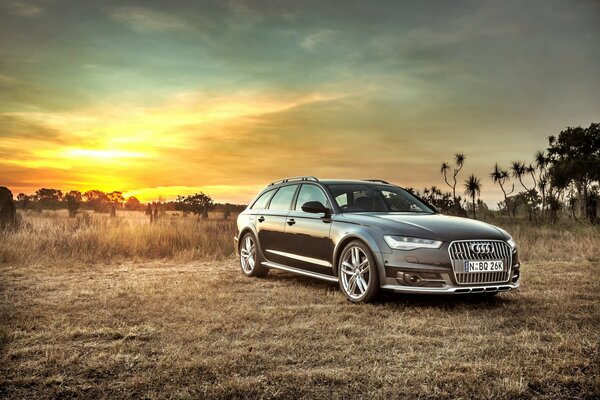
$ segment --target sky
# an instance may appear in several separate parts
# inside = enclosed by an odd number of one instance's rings
[[[288,176],[313,175],[323,178],[378,178],[418,189],[433,185],[445,189],[439,170],[441,161],[451,161],[455,152],[465,152],[466,160],[458,191],[470,172],[482,178],[482,199],[493,207],[503,196],[488,176],[495,162],[505,166],[515,159],[531,163],[535,150],[547,148],[547,138],[568,127],[600,122],[600,1],[414,1],[158,1],[0,0],[0,183],[16,193],[31,193],[39,188],[120,191],[146,201],[203,191],[221,202],[247,203],[266,183]]]

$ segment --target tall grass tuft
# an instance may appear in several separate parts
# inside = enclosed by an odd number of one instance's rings
[[[100,214],[83,213],[74,218],[69,218],[61,212],[46,212],[42,215],[34,214],[24,214],[21,229],[15,232],[4,232],[0,240],[0,262],[24,262],[69,260],[88,262],[107,262],[122,259],[172,259],[184,261],[198,259],[219,259],[233,255],[233,238],[236,230],[235,217],[227,220],[216,218],[205,220],[174,213],[167,213],[155,223],[151,224],[148,218],[142,212],[122,212],[115,218]]]

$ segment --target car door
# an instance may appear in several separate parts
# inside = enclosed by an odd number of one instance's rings
[[[330,238],[331,220],[331,215],[309,213],[302,211],[302,205],[311,201],[317,201],[331,209],[330,203],[325,193],[318,185],[308,184],[301,184],[293,210],[287,215],[285,233],[287,265],[298,268],[327,275],[333,275],[333,270],[331,264],[334,246]]]
[[[286,220],[288,214],[297,189],[299,185],[281,186],[270,200],[267,209],[257,210],[256,219],[256,227],[259,241],[263,254],[268,261],[285,264],[286,259],[284,255],[286,245],[284,237],[285,232]]]

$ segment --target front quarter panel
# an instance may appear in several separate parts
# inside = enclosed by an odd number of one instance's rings
[[[345,221],[342,215],[336,215],[332,218],[331,237],[334,247],[334,256],[332,262],[334,270],[334,274],[338,276],[338,261],[345,246],[353,240],[361,240],[369,247],[376,261],[380,277],[380,282],[383,282],[385,278],[385,272],[382,253],[392,252],[383,240],[383,232],[379,227],[361,224]]]

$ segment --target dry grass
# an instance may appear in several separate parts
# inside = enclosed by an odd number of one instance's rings
[[[350,305],[334,285],[271,270],[266,279],[243,278],[235,260],[201,261],[230,255],[234,223],[170,216],[157,225],[150,225],[142,214],[129,214],[114,221],[105,216],[90,216],[86,223],[69,220],[60,215],[24,216],[30,227],[0,242],[0,298],[0,397],[5,398],[375,398],[597,398],[600,394],[600,263],[598,259],[599,228],[571,225],[560,229],[517,225],[506,228],[515,236],[524,259],[522,289],[489,299],[387,295],[374,305]]]
[[[168,262],[129,263],[85,268],[1,266],[2,283],[0,340],[2,346],[0,396],[8,398],[82,397],[87,398],[266,398],[273,397],[286,398],[596,398],[600,393],[599,304],[600,263],[527,263],[524,268],[524,285],[521,291],[485,300],[439,297],[430,298],[389,295],[376,305],[349,305],[336,286],[272,271],[266,279],[243,278],[234,260],[207,263],[193,262],[184,264]]]
[[[156,224],[151,224],[148,217],[142,212],[119,212],[116,218],[111,218],[105,214],[83,213],[74,218],[68,218],[65,210],[54,212],[46,210],[42,216],[32,212],[22,215],[23,228],[12,234],[4,237],[0,242],[0,262],[23,263],[56,261],[111,262],[117,260],[158,259],[174,259],[180,261],[203,259],[219,259],[233,255],[233,238],[236,231],[235,214],[227,221],[216,215],[207,220],[198,219],[193,215],[184,216],[180,213],[167,213]]]
[[[183,261],[220,259],[233,255],[233,237],[236,232],[236,214],[228,220],[223,220],[220,215],[211,215],[210,220],[199,220],[192,215],[184,216],[179,213],[168,213],[156,224],[150,224],[149,218],[141,212],[119,212],[115,219],[105,214],[84,213],[73,219],[67,217],[66,210],[56,212],[46,211],[41,215],[32,212],[22,215],[24,228],[11,236],[0,237],[0,262],[27,264],[38,262],[96,262],[107,263],[117,261],[161,259]],[[513,222],[500,220],[491,222],[501,226],[513,235],[519,246],[521,260],[552,261],[600,261],[598,246],[600,242],[600,226],[576,223],[564,223],[556,225],[535,225],[527,221]]]
[[[594,225],[571,221],[566,221],[555,224],[537,223],[526,220],[521,220],[517,222],[503,221],[490,221],[490,223],[495,224],[503,228],[513,236],[519,247],[520,258],[525,261],[533,260],[538,261],[600,261],[600,225]]]

